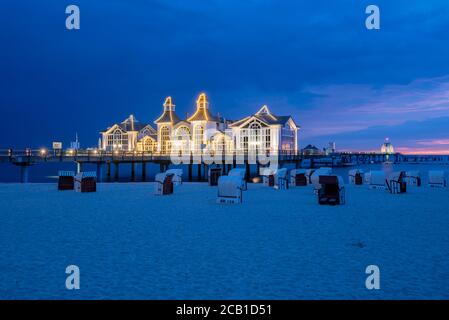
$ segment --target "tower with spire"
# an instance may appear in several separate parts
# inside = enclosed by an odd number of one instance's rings
[[[159,118],[153,122],[157,125],[158,141],[158,151],[162,153],[169,153],[171,146],[171,136],[173,132],[175,125],[181,121],[175,112],[175,105],[171,96],[167,96],[163,104],[163,112]]]

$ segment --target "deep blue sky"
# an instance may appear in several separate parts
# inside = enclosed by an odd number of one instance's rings
[[[0,6],[0,75],[0,148],[50,145],[53,140],[61,140],[67,145],[77,131],[84,147],[96,144],[101,130],[133,113],[142,122],[153,122],[161,112],[164,96],[173,95],[180,117],[193,112],[195,96],[203,90],[209,94],[212,112],[219,112],[227,118],[236,119],[255,112],[263,104],[268,104],[275,114],[292,114],[301,127],[301,146],[312,143],[322,147],[328,140],[336,141],[339,149],[376,150],[386,136],[390,137],[394,145],[402,151],[448,151],[449,147],[449,6],[448,0],[407,1],[403,0],[373,1],[335,0],[331,1],[233,0],[172,0],[168,1],[120,0],[26,0],[3,0]],[[381,31],[368,31],[365,27],[365,7],[370,4],[378,4],[381,10]],[[81,9],[81,31],[65,30],[65,6],[76,3]]]

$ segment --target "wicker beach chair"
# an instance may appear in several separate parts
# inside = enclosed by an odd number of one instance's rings
[[[278,169],[275,175],[275,179],[277,187],[281,190],[284,189],[288,189],[289,186],[288,171],[286,168],[280,168],[282,169]]]
[[[75,173],[72,171],[59,171],[58,176],[58,190],[62,191],[67,190],[74,190],[74,185],[75,185],[74,181]]]
[[[371,189],[382,189],[384,190],[386,187],[386,175],[384,171],[371,171],[366,174],[365,175],[365,181]]]
[[[170,169],[166,171],[166,174],[171,174],[173,175],[172,179],[174,187],[175,186],[182,185],[183,180],[182,182],[183,170],[181,169]]]
[[[241,178],[238,176],[220,176],[218,180],[217,203],[222,204],[233,204],[242,203],[243,190],[242,185]]]
[[[80,172],[82,173],[78,173],[75,177],[75,191],[78,192],[86,193],[91,192],[96,192],[96,172]]]
[[[209,186],[217,186],[219,177],[222,176],[222,168],[215,167],[213,168],[209,168],[208,173],[208,180]]]
[[[295,186],[307,186],[307,179],[305,175],[305,170],[303,169],[294,169],[290,171],[290,185]]]
[[[235,168],[231,170],[230,170],[228,174],[228,176],[234,176],[238,177],[241,181],[242,186],[242,190],[245,191],[247,190],[247,183],[245,178],[246,176],[246,169]]]
[[[313,172],[310,178],[310,185],[311,183],[314,187],[314,191],[316,194],[321,187],[321,185],[319,181],[319,177],[322,176],[328,176],[332,175],[332,168],[324,167],[322,167]]]
[[[342,178],[338,176],[334,175],[319,175],[319,182],[321,187],[318,191],[318,201],[320,205],[340,205],[345,204],[345,191]]]
[[[156,174],[154,187],[155,187],[154,191],[156,195],[168,195],[173,194],[174,190],[174,186],[173,179],[175,175],[172,173],[163,172],[165,173],[162,173]]]
[[[363,171],[359,169],[354,169],[349,171],[348,176],[349,180],[349,184],[358,185],[362,185],[363,183]]]
[[[447,183],[445,173],[444,171],[429,171],[429,179],[428,183],[430,187],[435,187],[442,188],[446,187]]]

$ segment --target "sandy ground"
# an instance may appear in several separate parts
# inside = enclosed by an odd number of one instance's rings
[[[316,197],[309,187],[279,191],[258,185],[249,185],[241,205],[219,205],[215,203],[217,189],[203,184],[187,183],[177,188],[173,196],[154,196],[152,183],[129,184],[99,184],[97,194],[79,194],[71,191],[57,192],[55,184],[0,184],[0,298],[9,299],[66,298],[223,299],[232,298],[255,299],[362,299],[449,298],[449,189],[411,188],[407,194],[394,195],[364,187],[346,186],[347,205],[334,207],[318,206]],[[76,291],[65,290],[65,267],[71,264],[79,265],[81,272],[81,289]],[[365,289],[365,267],[372,264],[378,265],[381,273],[381,290],[372,291]]]

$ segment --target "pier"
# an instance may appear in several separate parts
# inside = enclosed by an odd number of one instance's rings
[[[110,152],[98,150],[48,150],[44,149],[36,150],[27,149],[23,150],[0,150],[0,163],[8,163],[20,167],[20,182],[27,183],[31,166],[54,162],[71,162],[76,164],[76,173],[82,172],[85,164],[96,164],[97,176],[100,180],[105,173],[108,181],[119,181],[120,175],[120,165],[127,164],[131,166],[131,181],[136,181],[136,166],[141,166],[141,181],[146,181],[147,164],[159,164],[161,172],[167,170],[172,163],[170,155],[161,153],[116,151]],[[326,166],[335,167],[389,162],[394,163],[442,163],[449,164],[449,155],[404,155],[399,153],[391,154],[369,153],[336,153],[329,155],[305,155],[300,153],[280,151],[276,155],[279,168],[286,164],[294,164],[296,168],[307,167],[313,168]],[[251,162],[247,154],[225,154],[218,165],[222,167],[225,174],[230,170],[238,165],[245,165],[247,172],[247,180],[251,178],[250,164],[255,164],[258,170],[263,165],[257,162]],[[194,166],[197,166],[197,175],[200,181],[207,179],[208,164],[203,160],[202,155],[191,154],[191,159],[202,159],[196,162],[192,161],[183,164],[188,166],[188,182],[193,180]]]

